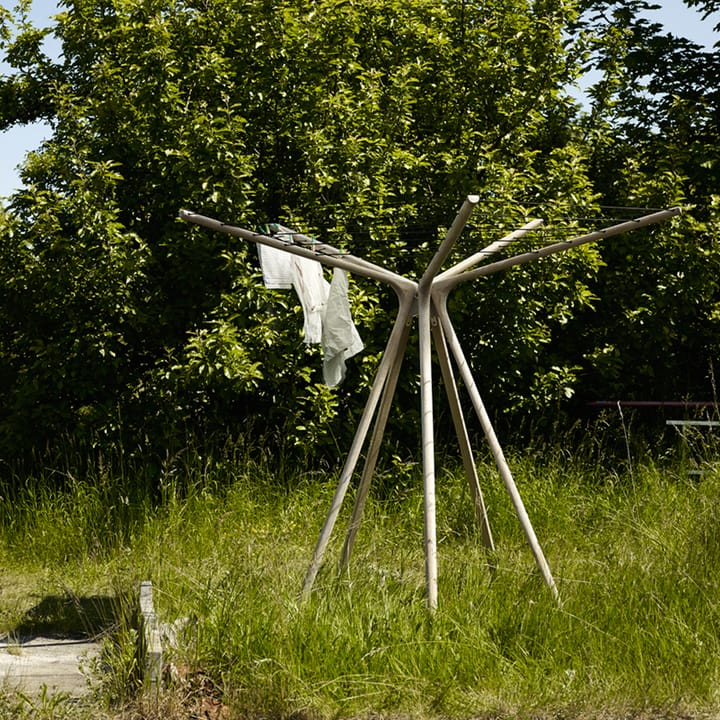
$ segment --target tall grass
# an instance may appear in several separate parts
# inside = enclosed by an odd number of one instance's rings
[[[183,681],[194,673],[208,677],[234,715],[335,717],[380,714],[417,717],[532,716],[591,716],[661,712],[665,716],[720,711],[720,544],[720,473],[710,470],[698,478],[687,474],[687,466],[660,467],[647,457],[635,460],[632,474],[607,470],[556,451],[510,459],[516,480],[559,587],[561,602],[557,604],[542,582],[509,501],[492,465],[483,461],[478,467],[497,547],[491,559],[482,546],[462,472],[449,470],[438,477],[439,608],[432,616],[425,610],[421,478],[406,472],[399,483],[371,496],[349,570],[339,575],[335,566],[351,504],[348,499],[311,598],[299,599],[301,581],[334,490],[335,477],[304,476],[299,468],[285,468],[279,478],[270,464],[243,456],[198,457],[191,452],[168,460],[150,485],[140,466],[119,476],[95,463],[82,478],[66,472],[60,493],[49,478],[35,478],[0,506],[0,575],[26,578],[27,603],[60,587],[79,595],[132,587],[145,579],[153,580],[159,614],[167,622],[183,618],[180,640],[168,656]],[[20,615],[23,594],[0,617],[8,630]]]

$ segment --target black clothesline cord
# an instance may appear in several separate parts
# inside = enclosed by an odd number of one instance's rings
[[[372,229],[354,224],[344,228],[321,228],[319,235],[331,239],[327,243],[315,236],[290,229],[258,234],[277,238],[291,244],[311,249],[316,253],[328,256],[353,254],[351,248],[364,248],[386,244],[392,244],[411,249],[420,245],[434,243],[441,239],[445,229],[441,224],[387,225]],[[545,225],[527,230],[523,237],[513,240],[511,248],[513,254],[521,248],[537,249],[538,238],[545,245],[551,242],[562,242],[624,222],[640,221],[637,217],[607,216],[565,216]],[[495,241],[512,232],[520,230],[531,218],[526,216],[507,225],[489,221],[468,222],[457,245],[467,250],[490,240]],[[595,206],[607,210],[650,213],[659,209],[625,206]],[[341,235],[342,248],[332,248],[337,252],[329,252],[326,246],[331,244],[333,235]],[[531,206],[546,207],[546,203],[520,203],[523,208]],[[508,204],[500,200],[491,202]],[[558,223],[567,223],[566,228]],[[295,240],[299,235],[304,240]]]
[[[327,231],[327,236],[331,238],[333,234],[341,234],[343,244],[361,247],[377,246],[383,244],[410,245],[431,244],[441,239],[441,234],[435,229],[426,231],[404,232],[396,230],[385,237],[379,234],[374,237],[367,237],[371,233],[366,230],[361,231],[350,229],[343,231]],[[525,231],[525,238],[541,238],[545,240],[568,240],[612,226],[612,224],[598,222],[594,225],[564,227],[554,226],[543,226]],[[466,246],[475,242],[495,241],[512,232],[518,230],[522,226],[510,226],[504,228],[494,225],[485,227],[467,227],[458,241],[458,246]],[[632,222],[632,220],[618,218],[615,222]],[[513,244],[517,245],[520,239],[516,239]]]

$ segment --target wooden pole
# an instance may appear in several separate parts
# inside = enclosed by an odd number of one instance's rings
[[[505,457],[479,393],[472,374],[454,329],[448,315],[444,300],[446,296],[441,296],[436,304],[439,316],[450,350],[454,357],[489,445],[504,484],[512,502],[519,520],[537,564],[546,583],[555,597],[559,600],[559,593],[549,567],[535,533]]]
[[[426,288],[418,297],[418,311],[420,382],[422,463],[423,470],[424,516],[424,542],[426,577],[426,598],[428,607],[431,611],[437,609],[437,560],[434,437],[431,350],[431,337],[430,324],[431,302],[429,290]]]
[[[346,537],[341,553],[339,564],[341,570],[348,566],[365,506],[370,484],[376,465],[394,395],[408,340],[411,324],[411,311],[409,306],[403,313],[407,315],[404,334],[399,344],[395,361],[391,369],[383,391],[383,395],[373,431],[357,492],[354,506]]]
[[[529,232],[542,226],[543,220],[536,219],[529,222],[521,228],[515,230],[476,253],[441,273],[437,276],[436,281],[459,274],[475,265],[479,262],[506,247],[516,240],[522,238]]]
[[[681,208],[675,207],[667,210],[660,211],[596,231],[579,236],[532,251],[524,253],[508,258],[459,274],[444,277],[435,283],[436,292],[446,292],[453,287],[462,282],[466,282],[535,260],[576,247],[664,221],[681,213]]]
[[[494,551],[495,547],[483,495],[480,486],[473,454],[466,425],[461,406],[457,387],[443,331],[439,320],[435,314],[432,323],[432,334],[444,383],[465,472],[477,521],[480,527],[483,544],[489,551]]]
[[[179,214],[182,219],[191,224],[195,224],[208,229],[244,239],[254,243],[269,246],[286,252],[313,260],[330,267],[338,267],[353,273],[388,284],[398,292],[414,291],[416,283],[393,272],[326,244],[317,242],[308,237],[295,232],[292,237],[297,239],[297,243],[272,236],[254,232],[187,210],[181,210]]]
[[[433,257],[419,282],[417,291],[418,311],[421,418],[421,434],[424,501],[424,541],[426,572],[426,595],[428,608],[433,612],[437,607],[437,550],[436,527],[435,470],[433,403],[432,380],[432,339],[431,335],[432,295],[432,283],[455,244],[475,206],[479,201],[479,196],[468,196],[437,251]]]
[[[340,477],[332,503],[321,532],[303,583],[302,594],[307,596],[311,591],[346,493],[357,463],[386,380],[400,350],[412,299],[409,293],[400,294],[400,309],[389,338],[379,368]]]

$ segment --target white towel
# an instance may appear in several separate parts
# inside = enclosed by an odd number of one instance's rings
[[[322,265],[314,260],[298,256],[274,247],[258,244],[258,253],[265,287],[269,289],[290,289],[294,287],[303,308],[305,343],[321,343],[322,329],[322,316],[330,286],[323,278]]]
[[[330,286],[324,278],[321,264],[314,260],[297,256],[292,256],[294,261],[293,266],[293,278],[292,282],[303,308],[304,318],[304,343],[309,344],[320,343],[322,339],[322,321]]]
[[[262,271],[264,284],[267,289],[289,289],[292,287],[293,275],[293,268],[295,256],[285,251],[258,243],[257,245],[258,255]]]
[[[323,374],[325,384],[330,387],[336,386],[344,379],[346,370],[346,360],[363,350],[364,346],[352,319],[348,296],[348,280],[346,271],[335,267],[327,299],[322,326]]]
[[[331,285],[323,277],[323,266],[317,261],[258,243],[257,248],[265,287],[269,289],[288,289],[294,287],[303,308],[304,320],[304,343],[309,344],[321,343],[323,351],[323,375],[325,384],[331,387],[338,385],[344,378],[346,369],[345,361],[363,350],[364,346],[352,319],[349,303],[347,272],[338,268],[334,269]]]

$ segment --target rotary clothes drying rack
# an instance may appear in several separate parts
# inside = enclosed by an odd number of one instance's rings
[[[338,481],[337,487],[303,582],[303,595],[311,592],[346,494],[374,420],[372,431],[339,564],[342,569],[349,563],[392,403],[413,319],[418,318],[422,460],[424,503],[424,545],[427,606],[432,612],[438,605],[435,491],[435,466],[432,367],[432,345],[436,352],[475,512],[484,545],[494,550],[494,544],[459,396],[452,360],[464,384],[543,580],[557,599],[558,590],[475,382],[447,309],[448,296],[458,285],[575,247],[663,221],[679,214],[681,210],[677,207],[659,211],[478,267],[478,263],[543,225],[541,220],[533,220],[445,271],[441,269],[479,201],[478,195],[468,195],[419,281],[414,281],[375,264],[299,233],[279,237],[255,232],[186,210],[180,210],[180,217],[187,222],[311,259],[389,285],[398,296],[398,311],[364,409]]]

